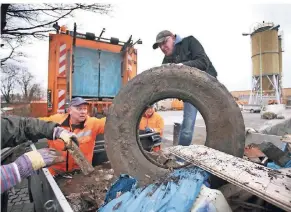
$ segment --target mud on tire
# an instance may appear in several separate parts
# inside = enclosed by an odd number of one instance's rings
[[[245,140],[245,128],[243,118],[240,110],[232,96],[225,87],[215,78],[200,70],[186,66],[168,65],[153,68],[143,72],[130,81],[118,94],[115,98],[109,110],[105,128],[105,140],[107,155],[116,174],[128,174],[137,178],[143,184],[151,182],[167,173],[169,170],[159,167],[148,160],[140,149],[140,145],[137,141],[137,128],[141,115],[144,110],[145,106],[166,98],[178,98],[191,103],[199,110],[205,121],[207,133],[205,145],[212,148],[222,151],[235,156],[242,157],[243,155]]]

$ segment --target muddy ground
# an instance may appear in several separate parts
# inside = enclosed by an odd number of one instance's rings
[[[104,202],[106,194],[111,185],[116,178],[114,176],[114,172],[109,163],[105,163],[104,165],[94,167],[94,172],[87,176],[80,172],[81,171],[71,173],[72,177],[71,179],[65,178],[60,176],[56,177],[56,181],[62,191],[70,204],[74,212],[79,212],[96,211]]]

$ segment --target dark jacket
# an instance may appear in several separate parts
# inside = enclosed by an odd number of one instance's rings
[[[36,140],[44,138],[53,139],[54,128],[59,125],[56,123],[43,121],[36,118],[27,118],[15,116],[1,116],[1,149],[8,147],[14,147],[29,140]]]
[[[162,63],[164,64],[169,63],[174,63],[176,64],[181,63],[188,66],[197,68],[208,73],[209,74],[215,77],[217,77],[217,73],[209,58],[208,57],[205,52],[204,49],[198,40],[192,36],[190,36],[185,38],[180,42],[175,45],[174,51],[172,55],[170,56],[165,56]]]

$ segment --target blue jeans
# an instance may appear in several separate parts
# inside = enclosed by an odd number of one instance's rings
[[[191,103],[185,102],[184,101],[183,120],[179,135],[179,143],[177,144],[184,146],[188,146],[192,143],[192,139],[194,131],[195,123],[197,114],[197,110]]]

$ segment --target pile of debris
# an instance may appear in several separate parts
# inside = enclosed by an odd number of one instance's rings
[[[89,175],[85,176],[82,172],[78,171],[73,172],[69,175],[63,176],[57,176],[56,181],[58,185],[64,194],[67,200],[72,208],[74,212],[84,212],[95,211],[103,205],[105,198],[107,192],[115,178],[114,177],[114,172],[109,163],[105,163],[102,165],[94,167],[94,172]]]
[[[282,119],[286,118],[282,115],[278,115],[273,112],[267,112],[263,113],[261,117],[264,119],[269,119],[267,120],[274,119]]]

